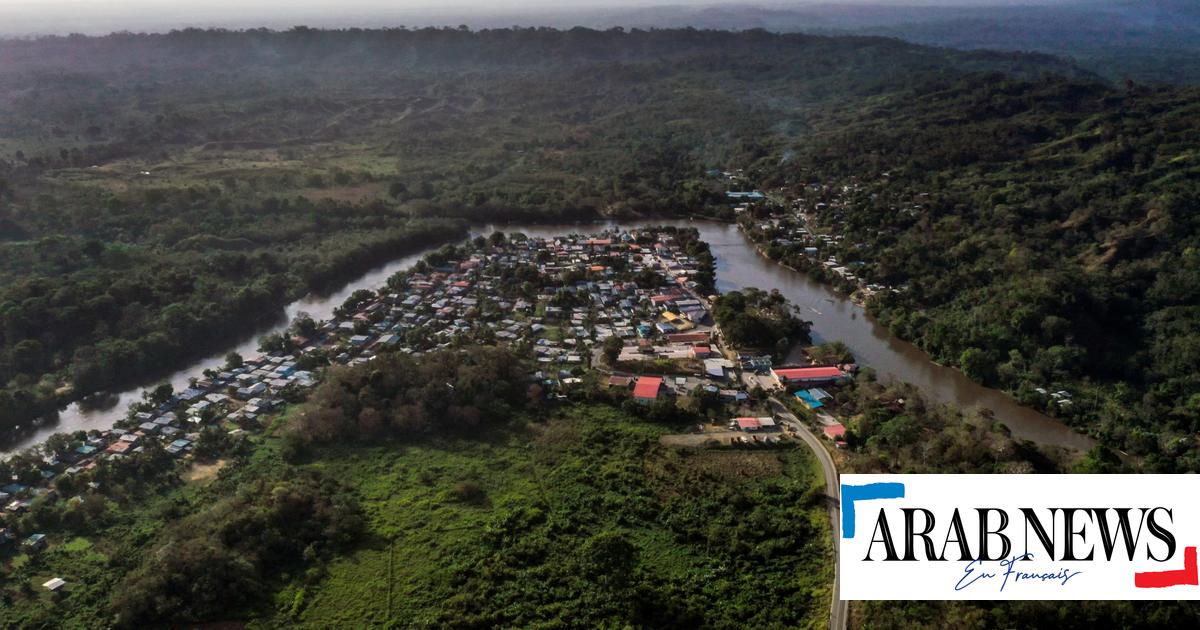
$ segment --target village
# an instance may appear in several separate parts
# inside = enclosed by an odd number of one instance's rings
[[[793,189],[780,189],[771,196],[756,190],[751,193],[727,193],[741,230],[758,248],[761,254],[785,266],[831,286],[863,308],[871,298],[887,294],[902,294],[910,289],[908,283],[890,284],[871,278],[878,275],[870,262],[871,245],[846,236],[852,233],[850,219],[865,208],[880,203],[880,195],[887,192],[890,173],[885,172],[870,186],[853,177],[839,183],[812,182],[798,185]],[[1072,392],[1050,383],[1031,382],[1026,404],[1035,403],[1048,410],[1061,411],[1070,410],[1076,401]],[[887,212],[903,220],[913,220],[926,210],[931,201],[930,193],[922,192],[911,196],[892,197],[886,204]],[[896,228],[869,228],[858,233],[873,237],[885,235]],[[741,181],[736,173],[722,173],[729,181]]]
[[[868,246],[864,243],[848,242],[845,235],[847,217],[855,205],[872,201],[863,185],[853,180],[843,185],[811,183],[798,187],[794,196],[781,200],[774,200],[763,195],[753,198],[746,197],[733,209],[739,218],[739,225],[750,238],[765,249],[770,249],[772,258],[783,261],[805,260],[807,270],[818,278],[829,282],[860,304],[882,291],[900,292],[906,288],[870,281],[863,276],[867,264],[859,258]],[[891,205],[892,212],[912,215],[922,207],[918,201],[904,206]]]
[[[688,398],[710,399],[709,421],[689,433],[665,437],[664,444],[753,449],[796,440],[795,415],[773,412],[781,395],[836,446],[843,446],[844,426],[825,410],[833,398],[829,390],[853,376],[854,365],[779,365],[763,350],[730,347],[713,316],[713,260],[693,230],[653,228],[546,239],[500,234],[436,251],[407,271],[394,275],[380,291],[356,291],[328,322],[298,318],[287,331],[263,338],[260,356],[228,356],[225,365],[206,370],[180,392],[163,385],[147,392],[115,428],[56,435],[45,443],[3,462],[4,482],[0,487],[0,547],[33,554],[49,543],[45,536],[22,525],[22,517],[39,501],[80,501],[84,493],[104,490],[91,473],[101,465],[155,449],[185,463],[205,456],[211,445],[263,431],[287,404],[303,400],[328,366],[366,363],[385,352],[421,353],[473,344],[507,345],[530,360],[530,381],[539,384],[549,401],[567,400],[574,389],[594,387],[645,406],[671,405]],[[66,584],[57,577],[44,586],[53,592]]]

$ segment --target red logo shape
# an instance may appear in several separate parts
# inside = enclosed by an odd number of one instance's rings
[[[1186,547],[1184,551],[1184,568],[1180,570],[1172,570],[1157,572],[1145,572],[1135,573],[1135,586],[1139,588],[1161,588],[1179,585],[1200,585],[1200,572],[1198,572],[1197,547]]]

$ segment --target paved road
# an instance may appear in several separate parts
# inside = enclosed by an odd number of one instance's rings
[[[785,405],[776,398],[771,398],[769,403],[782,420],[797,431],[800,436],[815,454],[822,467],[826,485],[826,493],[829,498],[828,505],[833,542],[834,558],[834,580],[830,613],[830,630],[845,630],[848,621],[847,602],[840,599],[840,577],[839,573],[840,535],[840,485],[837,470],[829,453],[816,435],[811,432],[806,425],[787,409]]]

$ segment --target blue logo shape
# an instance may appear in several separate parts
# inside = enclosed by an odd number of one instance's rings
[[[866,500],[904,498],[905,494],[905,487],[903,483],[894,482],[892,483],[875,483],[863,485],[843,485],[841,489],[843,539],[855,538],[855,502]]]

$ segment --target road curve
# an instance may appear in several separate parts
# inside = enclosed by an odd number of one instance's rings
[[[831,630],[845,630],[848,622],[848,603],[840,598],[840,577],[839,570],[840,548],[840,484],[837,471],[831,456],[818,437],[811,432],[806,425],[790,412],[784,404],[773,396],[769,401],[773,409],[784,422],[793,427],[816,456],[821,465],[825,479],[826,493],[829,498],[828,505],[833,543],[834,580],[831,601],[829,626]]]

